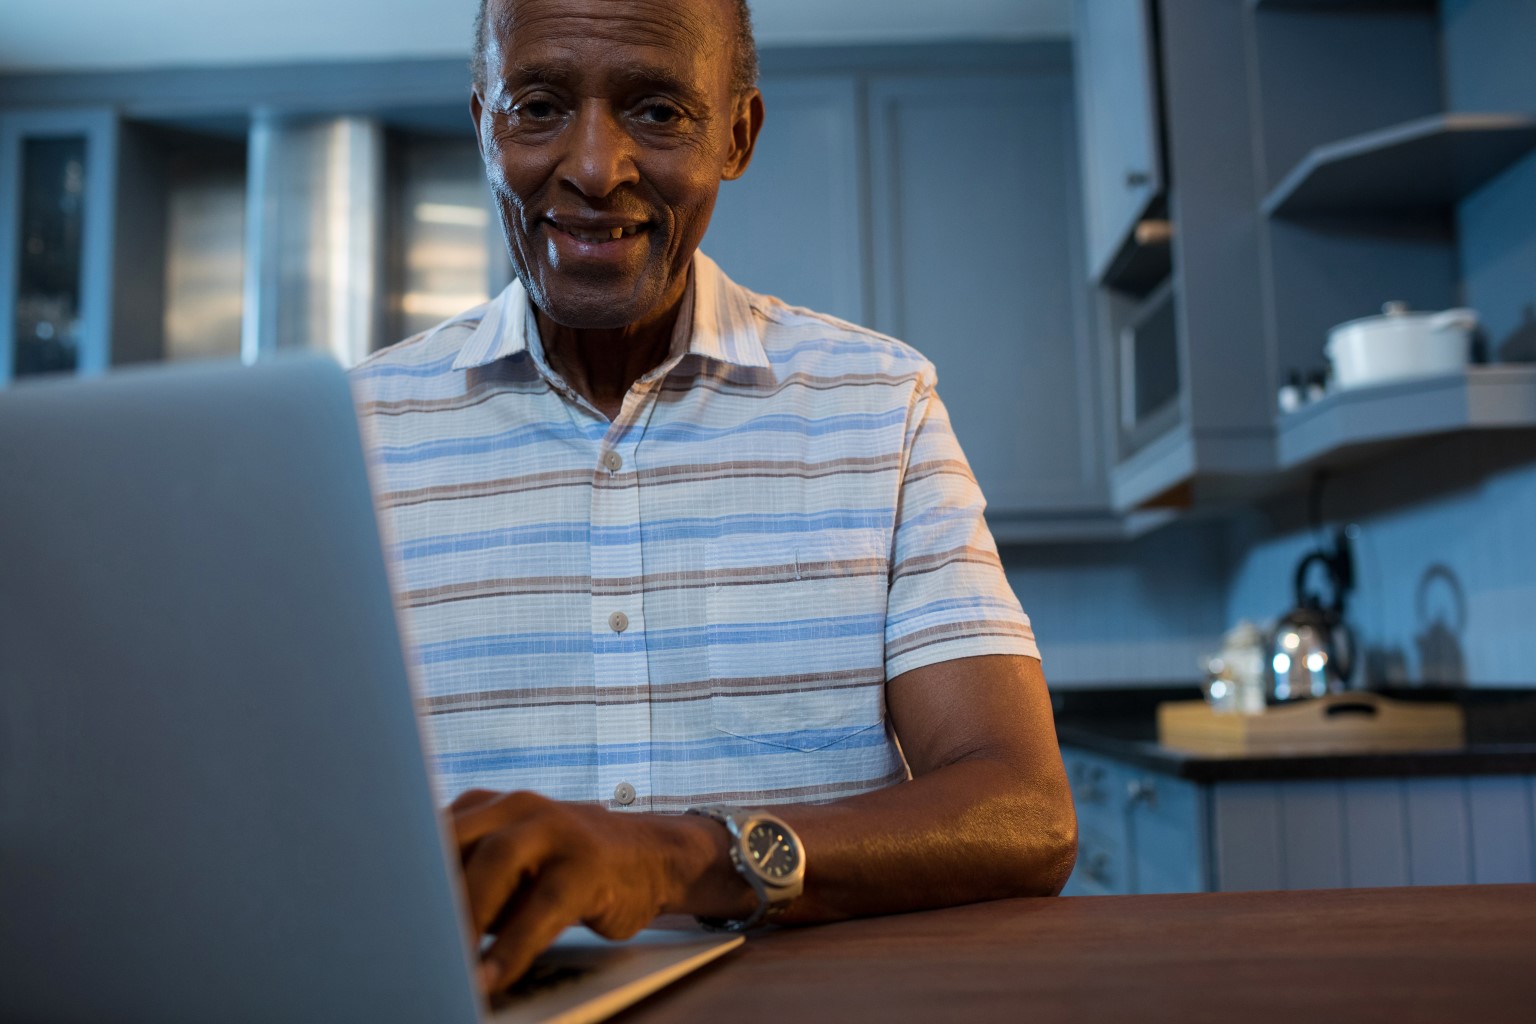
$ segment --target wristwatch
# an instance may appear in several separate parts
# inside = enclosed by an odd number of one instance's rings
[[[720,805],[689,808],[688,813],[709,817],[724,825],[731,837],[730,855],[733,866],[759,896],[759,904],[752,914],[744,920],[699,917],[699,922],[709,929],[737,932],[748,930],[762,923],[771,911],[784,907],[802,892],[805,867],[805,856],[799,838],[786,822],[768,813]]]

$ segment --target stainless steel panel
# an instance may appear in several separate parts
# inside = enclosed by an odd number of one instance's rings
[[[380,271],[383,204],[383,130],[377,119],[350,116],[294,122],[260,112],[253,120],[249,145],[247,257],[242,356],[248,363],[278,351],[298,349],[327,352],[347,367],[373,350],[380,326]]]
[[[385,345],[428,329],[448,317],[485,301],[501,285],[492,279],[505,273],[495,258],[503,247],[502,235],[491,206],[479,152],[473,140],[413,137],[401,140],[397,161],[393,161],[391,275],[393,286],[389,297],[390,333],[381,340]]]
[[[165,358],[169,360],[239,356],[241,349],[246,189],[244,169],[197,164],[175,168],[167,184],[166,279],[164,326]]]

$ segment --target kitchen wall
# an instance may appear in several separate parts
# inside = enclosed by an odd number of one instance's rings
[[[1536,685],[1536,464],[1536,439],[1521,435],[1486,439],[1475,448],[1455,439],[1428,446],[1359,471],[1338,473],[1324,488],[1322,507],[1326,522],[1358,524],[1355,558],[1358,588],[1351,601],[1351,620],[1367,653],[1371,682],[1509,687]],[[1301,496],[1257,508],[1233,522],[1228,536],[1230,569],[1225,614],[1229,620],[1270,618],[1292,606],[1291,570],[1315,542]]]
[[[1103,685],[1154,685],[1187,684],[1199,678],[1202,657],[1218,648],[1227,613],[1228,547],[1224,528],[1211,524],[1176,524],[1133,541],[1098,544],[1003,546],[1001,552],[1009,581],[1036,629],[1048,681],[1057,688]]]

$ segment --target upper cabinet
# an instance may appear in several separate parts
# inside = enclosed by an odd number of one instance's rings
[[[1111,135],[1159,142],[1143,162],[1159,169],[1160,192],[1147,196],[1148,206],[1123,205],[1132,222],[1118,225],[1114,248],[1093,274],[1097,344],[1111,400],[1112,426],[1108,433],[1109,485],[1114,506],[1122,511],[1188,504],[1193,480],[1226,480],[1266,471],[1273,463],[1271,409],[1274,396],[1266,373],[1252,122],[1245,81],[1244,5],[1211,0],[1165,3],[1119,0],[1077,0],[1080,123],[1091,140],[1103,134],[1102,146],[1117,146]],[[1140,157],[1105,157],[1085,141],[1085,160],[1101,167],[1085,176],[1099,195],[1110,195],[1110,163]],[[1089,232],[1103,222],[1102,205],[1090,197],[1083,210]],[[1142,87],[1133,94],[1114,86],[1129,66]],[[1118,42],[1120,61],[1101,47],[1101,36]],[[1140,33],[1137,47],[1121,38],[1130,30]]]
[[[765,75],[760,84],[767,112],[750,168],[742,178],[722,184],[703,249],[743,286],[858,323],[869,322],[861,179],[859,81],[852,75],[776,75]]]
[[[1136,254],[1138,225],[1156,211],[1163,196],[1165,181],[1162,153],[1154,25],[1148,0],[1078,0],[1074,7],[1074,49],[1086,233],[1087,268],[1091,281],[1122,277]]]
[[[767,114],[752,165],[740,180],[724,184],[704,247],[734,279],[755,290],[873,327],[912,345],[933,361],[950,420],[988,501],[988,523],[1001,543],[1119,538],[1135,526],[1109,509],[1104,442],[1102,377],[1091,337],[1092,311],[1081,268],[1084,262],[1079,152],[1068,47],[1052,42],[1012,47],[878,50],[840,73],[796,69],[774,60],[762,79]]]
[[[1342,393],[1299,413],[1280,414],[1276,392],[1294,375],[1323,377],[1328,330],[1397,301],[1425,311],[1471,304],[1483,317],[1487,362],[1536,359],[1536,279],[1529,271],[1536,241],[1536,76],[1523,44],[1536,29],[1536,4],[1489,0],[1077,0],[1078,100],[1089,186],[1082,215],[1093,245],[1106,246],[1089,271],[1097,306],[1098,341],[1113,403],[1109,480],[1115,508],[1181,507],[1261,494],[1307,466],[1341,462],[1426,434],[1413,393],[1391,404]],[[1142,209],[1129,200],[1115,207],[1110,168],[1140,160],[1148,125],[1161,144],[1163,192]],[[1536,408],[1526,375],[1474,367],[1438,388],[1446,394],[1483,395],[1496,383],[1499,410]],[[1441,418],[1443,434],[1536,425],[1529,414],[1486,416],[1470,401],[1462,413]],[[1117,82],[1134,67],[1136,80],[1155,83],[1153,106]],[[1121,42],[1116,27],[1135,24],[1146,50]],[[1319,441],[1315,414],[1331,409],[1326,444]],[[1119,65],[1104,55],[1108,40],[1130,55]]]
[[[1082,282],[1079,174],[1070,77],[1065,66],[982,75],[909,75],[873,77],[868,85],[875,326],[914,345],[936,364],[939,391],[989,504],[988,520],[1000,541],[1114,534],[1121,524],[1107,513],[1097,368],[1089,336],[1088,292]]]

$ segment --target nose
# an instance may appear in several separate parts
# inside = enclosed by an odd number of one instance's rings
[[[622,184],[635,184],[639,177],[634,158],[635,142],[606,103],[598,100],[591,100],[581,105],[575,123],[567,134],[568,146],[561,163],[561,179],[589,198],[602,198],[609,195]]]

